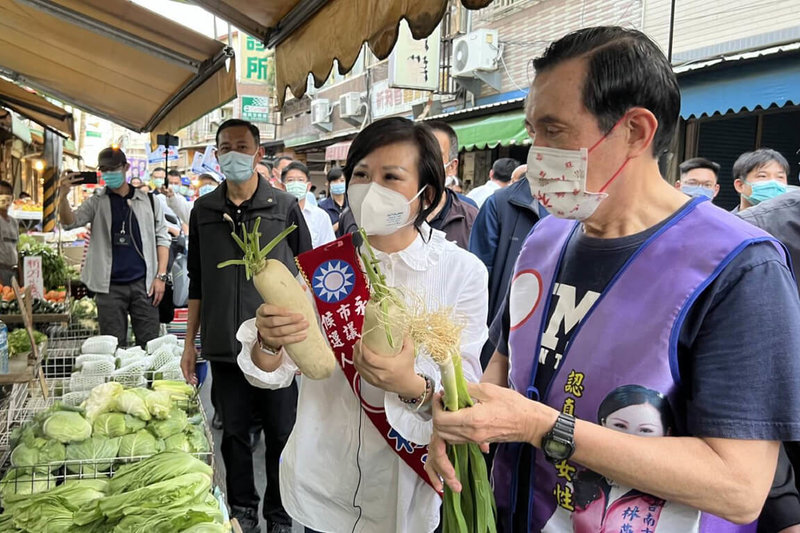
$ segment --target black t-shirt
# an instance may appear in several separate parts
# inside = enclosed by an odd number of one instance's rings
[[[146,276],[146,265],[143,254],[143,247],[139,224],[130,206],[130,202],[137,190],[129,186],[129,193],[123,197],[110,190],[107,193],[110,201],[111,217],[112,255],[111,283],[120,284],[125,284],[140,280]],[[120,243],[119,235],[127,235],[126,244]]]
[[[673,406],[679,419],[684,420],[688,434],[703,437],[788,441],[800,439],[800,360],[797,356],[800,351],[800,304],[792,274],[771,242],[749,245],[728,264],[692,305],[681,328],[678,343],[678,357],[681,385],[680,404]],[[669,221],[673,217],[639,234],[616,239],[591,238],[577,230],[568,243],[550,306],[548,320],[542,340],[543,349],[534,384],[544,397],[576,327],[617,272],[642,244]],[[508,355],[509,310],[507,293],[504,303],[490,329],[490,336],[501,354]],[[518,510],[527,508],[527,484],[531,449],[527,449],[520,463]],[[553,311],[564,297],[565,313],[559,313],[558,323],[551,322]],[[702,227],[685,238],[703,239]],[[666,267],[662,275],[672,275]]]

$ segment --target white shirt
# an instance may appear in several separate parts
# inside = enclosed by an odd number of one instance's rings
[[[316,248],[324,244],[331,242],[336,239],[332,226],[330,217],[325,211],[306,200],[302,212],[310,231],[312,242],[312,246]]]
[[[482,206],[486,199],[499,189],[502,188],[498,184],[491,180],[488,180],[485,184],[475,188],[467,194],[467,197],[475,201],[479,208]]]
[[[295,426],[281,456],[280,475],[281,496],[284,507],[294,520],[317,531],[335,533],[362,532],[427,533],[438,526],[441,498],[390,447],[363,412],[341,369],[337,367],[330,379],[319,381],[301,379]],[[434,230],[428,243],[419,237],[405,250],[392,254],[376,253],[388,284],[402,289],[410,302],[420,297],[430,309],[441,305],[453,307],[455,315],[465,321],[461,342],[464,375],[468,381],[477,382],[481,375],[480,352],[487,337],[486,316],[488,306],[487,269],[476,257],[445,239],[444,233]],[[432,432],[430,413],[417,413],[406,407],[395,394],[387,393],[362,381],[362,394],[372,405],[383,405],[389,422],[405,439],[422,444],[428,443]],[[237,362],[250,383],[258,387],[275,389],[288,386],[293,381],[297,368],[283,351],[281,367],[271,373],[263,372],[253,364],[250,354],[257,337],[253,319],[240,326],[237,337],[243,346]],[[439,369],[426,352],[421,349],[416,361],[417,371],[432,377],[440,390]],[[423,234],[431,230],[424,225]]]

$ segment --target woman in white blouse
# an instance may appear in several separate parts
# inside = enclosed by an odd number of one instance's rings
[[[465,324],[460,347],[466,380],[478,382],[481,374],[479,355],[486,338],[487,270],[479,259],[445,239],[445,235],[424,223],[432,208],[438,204],[444,189],[444,171],[437,141],[428,128],[399,117],[377,121],[361,132],[351,145],[345,170],[350,205],[357,223],[365,229],[389,285],[422,299],[430,309],[449,305]],[[431,532],[438,526],[441,497],[395,453],[364,412],[338,366],[331,377],[323,381],[301,380],[296,424],[282,455],[280,475],[282,503],[289,514],[310,530],[335,533]],[[426,353],[407,343],[397,357],[382,357],[357,344],[353,359],[361,377],[361,392],[371,405],[384,405],[387,421],[404,439],[421,444],[428,444],[432,429],[430,417],[431,388],[441,390],[438,368]],[[303,339],[309,325],[302,315],[264,304],[259,310],[257,318],[244,323],[237,334],[243,348],[237,361],[250,382],[258,387],[279,388],[290,385],[298,369],[283,350],[272,356],[264,347],[280,347]],[[425,398],[421,407],[408,403]],[[383,215],[401,212],[400,218]]]

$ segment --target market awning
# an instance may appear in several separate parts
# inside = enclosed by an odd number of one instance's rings
[[[305,94],[309,72],[313,75],[317,87],[321,86],[330,74],[334,59],[338,60],[339,72],[344,74],[352,68],[364,42],[368,43],[371,50],[380,60],[388,57],[397,39],[400,19],[405,18],[415,39],[421,39],[430,35],[440,22],[449,4],[448,0],[194,0],[195,3],[265,42],[268,47],[276,46],[276,72],[279,103],[283,103],[286,87],[290,88],[295,98]],[[478,9],[487,6],[493,0],[460,0],[467,9]]]
[[[530,144],[531,140],[527,133],[524,123],[525,119],[525,114],[523,110],[510,112],[452,123],[451,125],[457,134],[459,141],[459,150],[475,150],[492,149],[498,146],[521,145]]]
[[[28,144],[32,144],[32,138],[30,129],[15,113],[11,113],[11,133],[19,139]]]
[[[27,118],[43,126],[51,129],[67,137],[74,138],[74,128],[73,117],[71,113],[51,103],[41,96],[6,80],[0,79],[0,106],[6,107]],[[30,134],[28,133],[28,142],[30,142]]]
[[[231,48],[126,0],[0,0],[0,72],[14,80],[136,131],[174,132],[236,96],[235,71]]]
[[[787,104],[800,104],[800,58],[798,52],[799,45],[790,50],[785,47],[759,51],[728,58],[720,58],[710,61],[705,65],[692,65],[676,68],[681,89],[681,117],[685,119],[698,118],[731,112],[752,111],[757,108],[765,109],[774,106],[781,107]]]
[[[348,140],[333,144],[327,147],[325,153],[325,161],[333,161],[346,160],[351,143],[352,145],[352,140]]]

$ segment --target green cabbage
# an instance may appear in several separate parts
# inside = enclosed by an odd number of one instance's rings
[[[93,435],[110,438],[119,437],[128,434],[130,431],[126,424],[125,415],[118,413],[103,413],[98,415],[93,424]]]
[[[11,454],[11,463],[13,467],[32,467],[39,464],[39,455],[40,451],[38,447],[23,442],[14,448]]]
[[[92,431],[92,427],[89,423],[80,413],[67,411],[56,411],[47,418],[42,426],[42,430],[45,436],[63,443],[79,442],[88,439],[91,435]]]
[[[108,382],[97,386],[92,389],[85,405],[86,418],[91,421],[95,419],[97,415],[106,412],[112,411],[116,404],[117,397],[124,391],[124,387],[120,384],[115,382]]]
[[[157,452],[157,445],[155,437],[149,432],[145,430],[140,430],[135,433],[123,436],[120,440],[118,455],[119,458],[150,456]]]
[[[144,400],[142,396],[133,389],[131,390],[125,390],[117,396],[115,410],[119,412],[135,416],[143,420],[147,421],[151,419],[151,417]]]
[[[164,439],[166,450],[170,451],[174,450],[181,451],[189,453],[193,451],[187,437],[187,435],[183,433],[178,433],[165,439]]]
[[[131,415],[125,414],[124,417],[126,426],[130,433],[138,431],[146,427],[146,422],[136,417]]]
[[[149,393],[145,400],[148,410],[152,416],[154,418],[162,420],[168,418],[172,405],[171,397],[169,393],[165,391],[148,391]]]
[[[211,477],[199,472],[192,472],[170,479],[153,483],[131,491],[104,497],[98,501],[98,510],[109,520],[118,520],[126,515],[141,514],[153,510],[184,509],[195,502],[202,501],[211,488]]]
[[[66,458],[66,447],[61,443],[55,440],[49,440],[40,448],[39,455],[39,462],[43,465],[49,465],[50,471],[55,471],[63,465]]]
[[[189,385],[182,381],[160,380],[155,380],[152,384],[152,390],[159,391],[163,390],[170,393],[173,401],[188,401],[195,397],[196,391],[193,386]]]
[[[59,533],[70,530],[73,524],[73,513],[83,506],[104,497],[108,482],[104,480],[87,480],[72,481],[38,494],[21,496],[17,495],[11,496],[4,501],[7,513],[13,517],[14,525],[28,532]]]
[[[191,450],[189,451],[196,453],[205,453],[210,452],[210,445],[206,436],[203,428],[197,426],[189,425],[186,429],[187,440],[188,440]]]
[[[110,468],[118,454],[120,445],[120,438],[115,438],[111,439],[103,437],[93,437],[82,442],[68,445],[66,449],[67,469],[71,472],[75,473],[90,474],[100,471],[105,471]]]
[[[173,408],[170,412],[168,419],[151,421],[148,425],[151,432],[158,437],[164,439],[181,432],[185,429],[188,424],[188,418],[185,412],[177,408]]]

